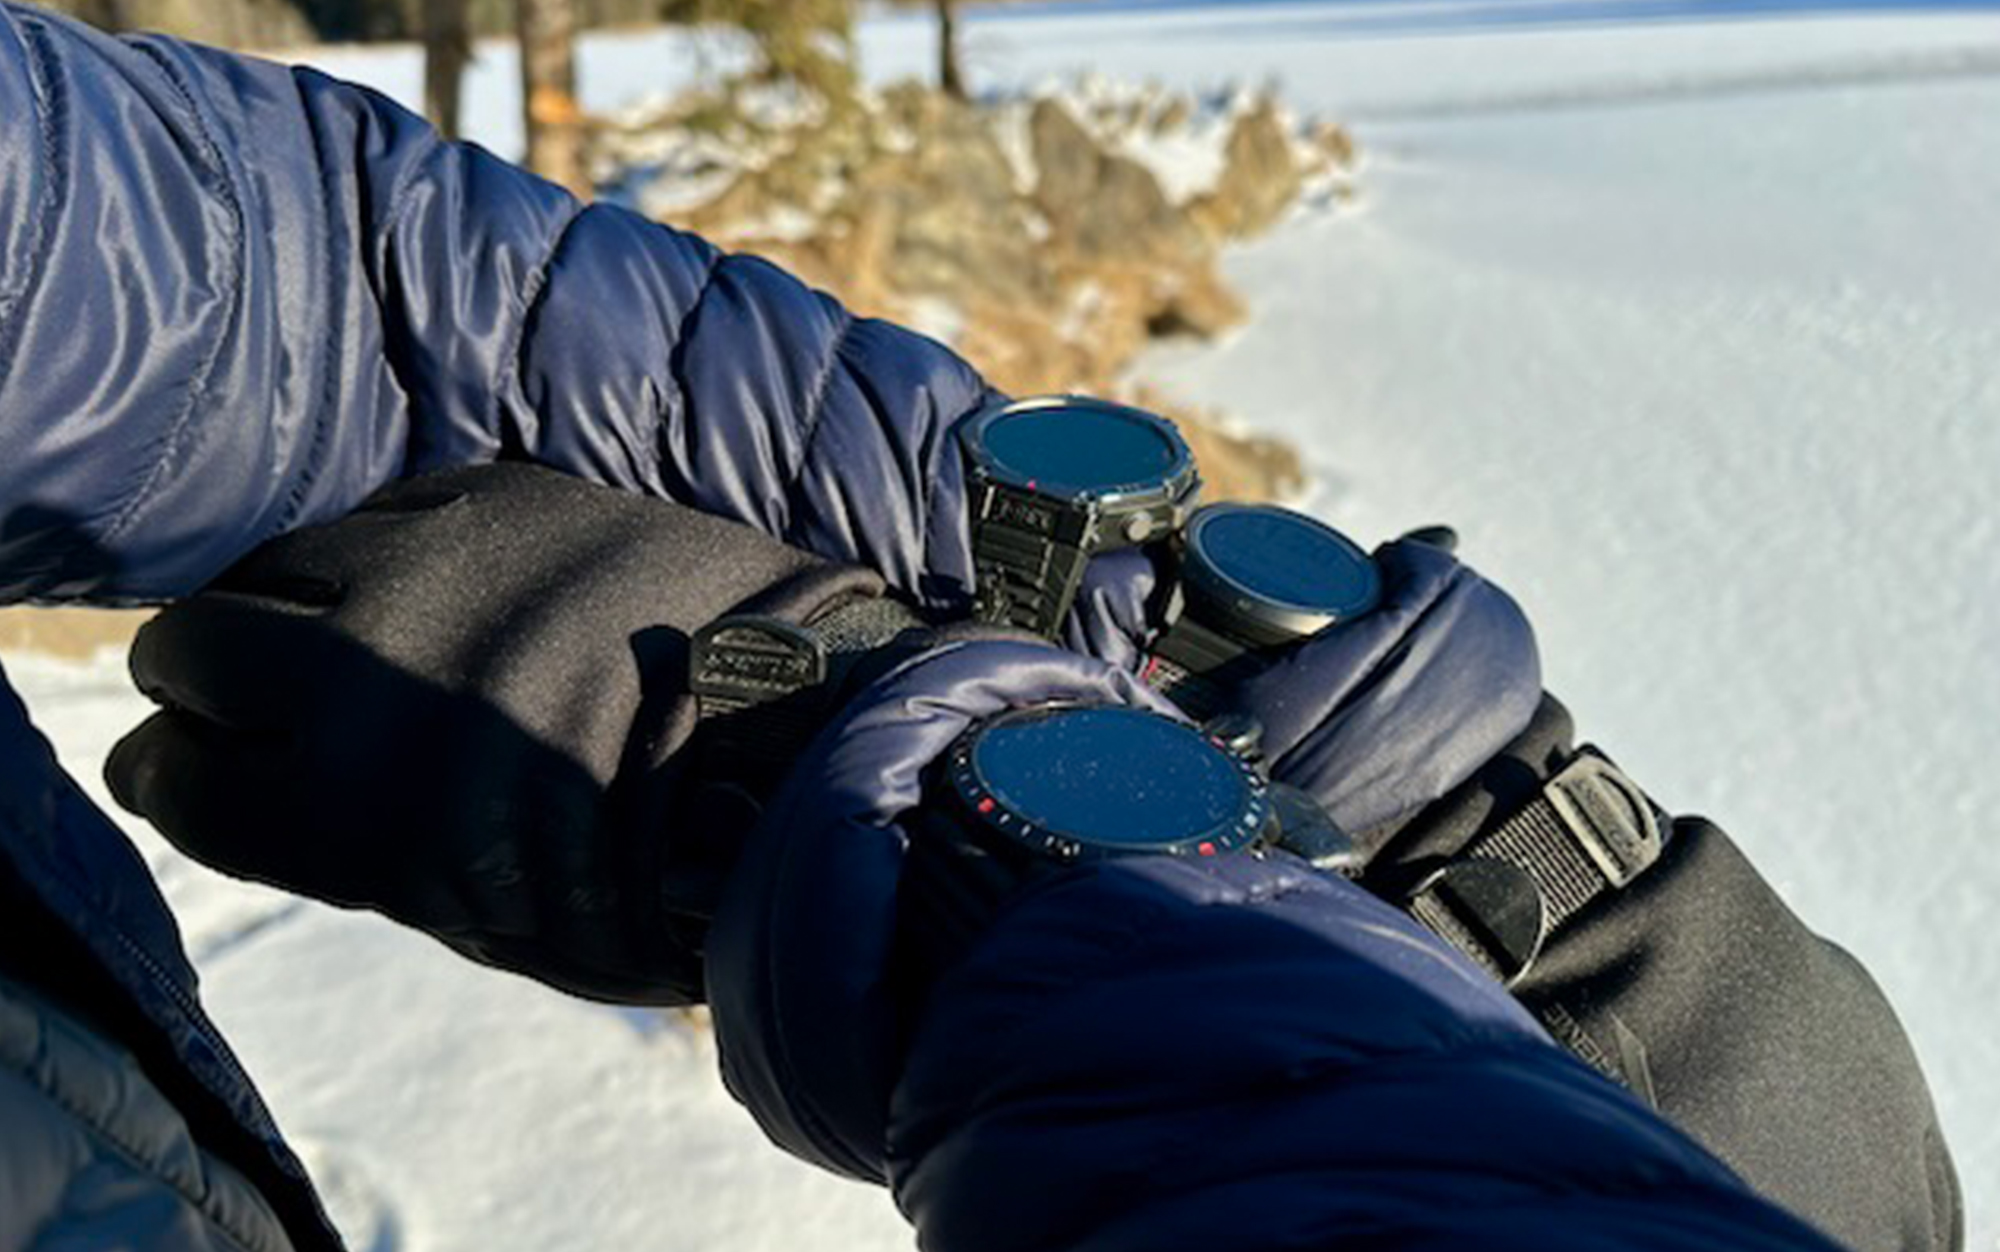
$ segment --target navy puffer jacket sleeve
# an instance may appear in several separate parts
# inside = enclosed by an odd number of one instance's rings
[[[1553,1249],[1834,1251],[1834,1244],[1750,1191],[1719,1162],[1624,1091],[1554,1046],[1503,992],[1399,913],[1355,887],[1280,858],[1196,863],[1154,857],[1103,864],[1021,902],[935,990],[892,1101],[887,1142],[889,1182],[931,1252],[1148,1252],[1159,1249]]]
[[[1163,707],[1127,675],[1084,657],[1023,644],[984,643],[941,651],[885,676],[815,742],[760,825],[728,887],[707,954],[724,1078],[776,1144],[829,1170],[888,1185],[928,1252],[1150,1252],[1157,1249],[1788,1249],[1833,1252],[1826,1238],[1754,1194],[1719,1161],[1624,1090],[1559,1048],[1501,986],[1398,909],[1282,853],[1194,858],[1134,857],[1094,863],[1034,884],[1003,905],[966,956],[923,994],[897,966],[899,896],[904,850],[921,832],[925,770],[964,728],[1005,708],[1059,702]]]
[[[377,94],[318,74],[149,37],[114,39],[24,4],[0,3],[0,600],[150,601],[187,593],[271,535],[341,515],[389,479],[444,466],[518,457],[738,519],[827,557],[866,564],[932,605],[961,603],[970,581],[960,470],[947,427],[989,396],[977,373],[941,346],[886,323],[860,319],[777,269],[609,206],[587,207],[474,146],[444,143],[420,120]]]

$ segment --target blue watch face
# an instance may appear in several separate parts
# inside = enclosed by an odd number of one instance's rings
[[[1310,517],[1289,510],[1264,506],[1218,506],[1199,517],[1187,536],[1190,549],[1218,576],[1243,593],[1278,606],[1344,620],[1370,611],[1381,597],[1381,580],[1373,560],[1345,536]]]
[[[1009,819],[1027,828],[1029,841],[1072,842],[1098,854],[1119,852],[1214,851],[1242,845],[1261,832],[1265,816],[1263,785],[1242,760],[1211,743],[1197,728],[1137,709],[1114,707],[1030,713],[1003,718],[981,731],[972,746],[969,763],[979,810],[1006,830]]]
[[[1005,475],[1046,492],[1064,495],[1096,495],[1158,487],[1185,466],[1186,452],[1163,419],[1121,406],[1079,403],[1024,406],[1004,412],[983,426],[979,441],[985,453]]]

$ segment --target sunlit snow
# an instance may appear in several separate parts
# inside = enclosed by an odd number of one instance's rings
[[[1357,206],[1313,207],[1227,263],[1255,319],[1226,345],[1159,353],[1142,368],[1152,382],[1299,442],[1317,475],[1309,506],[1368,542],[1439,519],[1463,531],[1466,557],[1521,598],[1539,627],[1549,681],[1583,727],[1670,807],[1709,814],[1733,832],[1806,920],[1862,956],[1917,1037],[1970,1195],[1973,1249],[2000,1249],[2000,944],[1986,918],[2000,899],[1992,736],[2000,710],[2000,565],[1987,484],[2000,475],[2000,275],[2000,14],[1982,4],[1531,2],[1237,4],[1117,0],[975,13],[968,32],[975,79],[1019,88],[1083,72],[1207,91],[1276,78],[1298,108],[1353,121],[1366,154]],[[434,944],[381,923],[218,880],[137,831],[182,919],[210,1001],[287,1126],[322,1170],[360,1249],[908,1248],[909,1235],[883,1195],[814,1173],[768,1149],[715,1081],[711,1041],[681,1021],[584,1005],[458,962]],[[93,786],[109,743],[146,711],[113,659],[90,669],[9,657],[9,669],[75,772]],[[592,39],[583,64],[587,103],[602,110],[668,89],[720,51],[656,34]],[[511,53],[492,45],[469,88],[474,133],[504,153],[517,148]],[[931,57],[927,22],[885,15],[865,24],[862,52],[877,79],[924,71]],[[322,64],[415,100],[413,51],[327,53]]]

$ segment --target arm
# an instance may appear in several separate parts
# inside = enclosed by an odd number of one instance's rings
[[[986,644],[935,656],[885,679],[817,743],[751,841],[719,913],[709,955],[725,1077],[780,1146],[831,1169],[888,1183],[925,1247],[936,1250],[1365,1247],[1831,1248],[1820,1235],[1751,1193],[1726,1168],[1623,1091],[1560,1051],[1500,987],[1397,911],[1282,854],[1100,861],[1031,885],[999,911],[967,957],[924,992],[897,978],[895,920],[901,853],[922,800],[921,771],[963,727],[1007,707],[1056,701],[1147,704],[1151,697],[1096,663],[1033,647]]]
[[[1672,821],[1660,858],[1621,891],[1608,892],[1555,927],[1513,991],[1558,1040],[1632,1088],[1761,1191],[1859,1248],[1949,1252],[1964,1244],[1963,1199],[1911,1041],[1878,987],[1855,959],[1807,929],[1722,831],[1700,819]],[[1356,839],[1370,862],[1363,883],[1383,899],[1405,900],[1449,861],[1478,857],[1479,842],[1514,824],[1552,779],[1577,759],[1568,714],[1542,691],[1532,636],[1517,607],[1491,584],[1429,545],[1402,541],[1376,552],[1388,594],[1372,614],[1307,641],[1235,685],[1230,708],[1256,717],[1277,778],[1310,791]],[[1117,635],[1143,640],[1152,581],[1143,567],[1121,580],[1102,562],[1093,590],[1107,605],[1094,620],[1117,627],[1109,643],[1091,639],[1097,655],[1118,660]]]
[[[1,1223],[32,1221],[45,1242],[59,1229],[73,1232],[82,1245],[105,1246],[102,1229],[89,1226],[93,1213],[124,1219],[127,1240],[180,1238],[173,1198],[121,1174],[149,1157],[193,1205],[253,1227],[259,1223],[237,1174],[270,1206],[300,1251],[339,1247],[304,1171],[229,1045],[201,1006],[197,977],[181,946],[179,933],[142,856],[65,772],[0,669],[0,983],[27,987],[101,1036],[90,1049],[129,1052],[136,1071],[110,1081],[84,1076],[60,1058],[56,1043],[23,1040],[21,1007],[0,1008],[17,1048],[0,1063],[0,1076],[13,1064],[46,1083],[80,1082],[63,1109],[81,1122],[120,1122],[133,1136],[94,1168],[88,1152],[40,1148],[10,1107],[0,1141],[0,1170],[9,1197]],[[42,1199],[58,1203],[54,1216],[34,1212]],[[209,1182],[189,1184],[211,1169]],[[0,1234],[9,1247],[25,1244]]]
[[[1758,1198],[1691,1141],[1547,1042],[1498,991],[1399,915],[1350,886],[1279,863],[1214,865],[1132,861],[1075,880],[1024,901],[936,991],[892,1102],[890,1181],[928,1246],[960,1252],[1019,1247],[1114,1249],[1185,1247],[1590,1248],[1832,1248],[1805,1225]]]
[[[1513,989],[1524,1005],[1570,1045],[1651,1098],[1659,1110],[1765,1193],[1857,1248],[1950,1252],[1964,1244],[1964,1201],[1917,1056],[1891,1005],[1860,963],[1798,919],[1723,830],[1700,818],[1678,817],[1661,859],[1624,893],[1599,901],[1561,930]],[[1570,715],[1546,696],[1528,729],[1465,784],[1415,817],[1382,829],[1369,883],[1394,897],[1445,857],[1460,853],[1514,812],[1575,755]]]
[[[166,599],[192,590],[269,536],[343,514],[386,481],[440,466],[522,458],[745,522],[818,554],[879,569],[898,588],[936,604],[957,603],[970,581],[959,462],[945,431],[989,394],[977,373],[939,345],[886,323],[862,320],[759,259],[731,255],[614,207],[588,206],[470,145],[450,144],[382,96],[320,75],[152,37],[116,40],[35,8],[0,3],[0,599],[117,601]]]

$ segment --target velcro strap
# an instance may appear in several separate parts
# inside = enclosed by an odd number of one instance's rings
[[[1608,760],[1589,749],[1548,781],[1532,802],[1425,881],[1405,904],[1412,915],[1474,959],[1506,985],[1525,975],[1550,937],[1596,897],[1624,887],[1659,859],[1664,837],[1663,819],[1642,791]]]
[[[772,785],[836,709],[850,675],[864,658],[925,623],[911,608],[889,597],[864,596],[844,599],[801,626],[773,617],[744,614],[721,618],[698,631],[691,642],[689,682],[705,742],[705,766],[713,779],[755,788]]]

